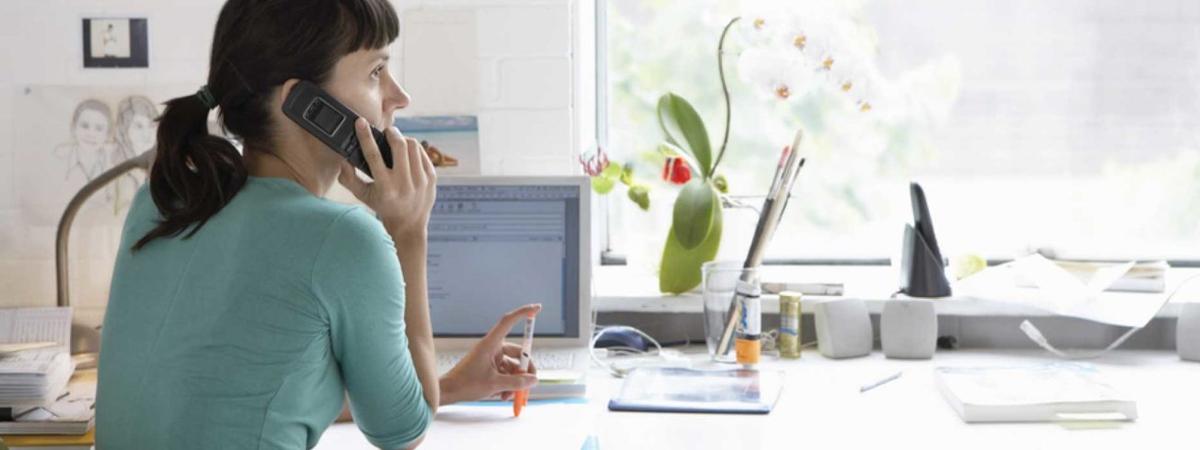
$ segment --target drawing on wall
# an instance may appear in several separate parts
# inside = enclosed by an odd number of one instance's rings
[[[416,117],[397,117],[393,123],[404,135],[419,140],[439,173],[446,175],[480,175],[479,137],[477,117],[473,116],[418,116]]]
[[[16,106],[28,114],[14,115],[13,129],[22,131],[14,134],[15,190],[25,216],[35,225],[54,225],[70,198],[85,184],[113,166],[153,148],[155,144],[158,117],[162,103],[188,89],[106,87],[102,88],[31,86],[18,95]],[[145,181],[144,171],[133,171],[123,176],[90,199],[85,209],[100,209],[107,217],[122,216],[137,190]]]
[[[84,18],[83,23],[83,51],[85,68],[148,68],[147,18]]]

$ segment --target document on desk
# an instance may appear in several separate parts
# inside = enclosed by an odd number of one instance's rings
[[[637,368],[627,375],[618,395],[610,400],[608,409],[616,411],[744,414],[767,414],[772,410],[782,391],[783,377],[780,371],[735,369],[731,370],[701,370],[685,368]]]
[[[0,309],[0,344],[44,342],[54,342],[62,346],[69,346],[70,338],[72,309],[68,307],[43,307],[41,308],[22,308]]]
[[[950,405],[960,416],[964,422],[1025,422],[1058,421],[1134,420],[1138,417],[1136,402],[1104,381],[1095,366],[1089,364],[1069,363],[1053,363],[1040,365],[1009,367],[938,367],[935,371],[935,381],[939,390]]]
[[[1089,278],[1081,278],[1042,256],[1034,254],[999,266],[990,268],[963,280],[954,286],[955,293],[963,297],[1006,303],[1016,303],[1041,309],[1065,316],[1075,317],[1112,325],[1139,328],[1150,322],[1170,297],[1165,294],[1111,292],[1105,291],[1123,277],[1135,266],[1134,262],[1106,266],[1094,271]]]

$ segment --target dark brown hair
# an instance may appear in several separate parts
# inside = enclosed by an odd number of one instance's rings
[[[388,0],[228,0],[222,8],[215,29],[211,51],[207,86],[216,100],[222,125],[232,136],[259,149],[269,148],[271,93],[288,79],[301,79],[324,85],[340,57],[359,50],[382,48],[394,40],[399,32],[398,16]],[[158,237],[192,236],[213,216],[229,203],[246,182],[247,172],[237,148],[226,138],[208,133],[207,121],[209,109],[197,95],[189,95],[169,100],[159,120],[156,157],[149,178],[151,196],[161,215],[159,223],[132,247],[136,251]]]

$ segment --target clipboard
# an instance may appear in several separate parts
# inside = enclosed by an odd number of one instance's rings
[[[764,371],[743,369],[723,370],[702,370],[686,368],[637,368],[627,375],[618,395],[610,400],[608,408],[613,411],[676,413],[755,414],[767,414],[773,409],[781,394],[783,385],[783,374],[779,371]]]

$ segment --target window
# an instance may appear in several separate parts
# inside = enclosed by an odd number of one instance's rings
[[[919,180],[929,198],[934,224],[945,255],[976,253],[991,258],[1010,258],[1035,248],[1051,248],[1061,257],[1200,260],[1200,29],[1200,4],[1187,0],[1157,0],[1149,2],[1065,1],[920,0],[900,2],[868,2],[850,15],[877,35],[874,66],[889,81],[920,75],[936,81],[935,89],[958,87],[942,124],[928,134],[919,127],[893,127],[883,139],[855,132],[831,133],[819,98],[796,98],[780,103],[752,93],[757,87],[741,79],[738,59],[745,46],[732,36],[727,44],[726,75],[733,98],[732,131],[723,171],[734,195],[753,196],[765,193],[776,158],[797,125],[811,131],[804,151],[810,156],[768,257],[793,260],[885,260],[898,251],[903,223],[911,219],[906,182]],[[614,161],[639,161],[662,140],[653,110],[658,97],[669,90],[688,98],[702,115],[714,142],[719,144],[724,116],[716,63],[716,44],[723,25],[746,8],[746,2],[723,0],[660,1],[608,0],[604,8],[606,80],[607,149]],[[668,227],[674,190],[662,184],[652,186],[652,211],[643,213],[618,190],[608,198],[610,251],[656,257]],[[739,258],[753,229],[754,212],[727,211],[722,257]],[[637,167],[639,178],[655,178],[658,170],[650,158]]]

